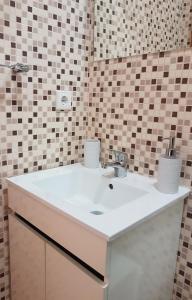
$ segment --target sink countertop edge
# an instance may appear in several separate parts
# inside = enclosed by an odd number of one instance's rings
[[[105,215],[97,216],[92,216],[92,220],[96,220],[96,222],[87,222],[83,220],[83,215],[86,219],[86,214],[82,214],[82,218],[78,219],[75,215],[68,212],[62,209],[51,203],[42,197],[40,197],[17,182],[15,182],[14,177],[10,178],[7,178],[8,186],[11,185],[20,190],[27,195],[27,194],[35,200],[40,202],[51,209],[53,209],[58,213],[69,219],[70,219],[79,224],[88,230],[96,234],[100,237],[108,241],[111,241],[149,219],[150,218],[158,214],[162,211],[178,202],[185,198],[189,195],[190,189],[183,186],[179,188],[184,190],[180,191],[176,194],[169,195],[160,193],[153,188],[153,183],[155,182],[154,178],[149,178],[145,176],[134,174],[134,176],[140,178],[148,183],[150,183],[152,191],[150,197],[158,195],[158,198],[166,199],[164,201],[159,199],[157,200],[159,201],[156,210],[152,204],[155,200],[151,200],[149,207],[141,207],[144,211],[138,213],[140,203],[137,200],[136,205],[132,207],[133,212],[138,216],[127,221],[127,224],[123,224],[122,219],[119,226],[116,225],[116,229],[107,218],[101,217]],[[72,165],[72,168],[78,167],[77,168],[81,167],[80,163],[66,166],[68,171]],[[125,211],[121,210],[123,211],[119,210],[123,215],[124,221],[126,221]],[[112,215],[112,219],[114,213],[110,212],[108,216]],[[142,200],[146,202],[145,196]],[[59,168],[54,168],[54,173],[55,171]],[[132,216],[127,215],[127,219]],[[50,173],[52,169],[48,169]],[[99,224],[98,220],[102,221]],[[90,216],[87,217],[91,220]],[[173,197],[177,197],[174,200]],[[24,174],[20,176],[25,176]],[[93,172],[95,171],[91,170]]]
[[[9,178],[7,179],[8,185],[8,186],[10,185],[17,189],[23,193],[27,196],[31,198],[36,201],[38,201],[43,205],[50,209],[53,209],[56,213],[69,219],[77,224],[82,226],[87,230],[92,232],[97,235],[97,236],[106,240],[107,241],[111,240],[110,239],[107,235],[102,232],[99,231],[93,227],[90,226],[85,223],[84,223],[68,213],[62,210],[45,200],[41,198],[29,191],[25,190],[25,189],[9,180]]]

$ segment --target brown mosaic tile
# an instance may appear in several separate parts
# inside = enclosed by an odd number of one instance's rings
[[[28,74],[12,75],[9,70],[0,67],[0,225],[0,300],[9,299],[7,216],[7,205],[5,177],[53,167],[82,160],[83,151],[83,143],[85,136],[102,138],[102,159],[108,159],[109,154],[108,149],[117,149],[127,152],[130,158],[129,165],[130,169],[150,176],[156,173],[159,155],[165,148],[165,143],[161,142],[160,136],[169,136],[170,132],[175,132],[177,136],[177,147],[181,154],[183,161],[181,177],[184,184],[192,186],[192,121],[191,116],[192,100],[192,50],[160,53],[92,63],[91,59],[93,54],[92,16],[93,11],[92,2],[87,0],[69,1],[65,2],[52,0],[45,1],[10,1],[4,0],[0,4],[0,63],[10,63],[18,61],[32,65]],[[181,236],[174,290],[174,299],[192,299],[191,279],[192,249],[191,233],[192,229],[192,198],[185,203],[183,218]],[[73,91],[74,102],[72,112],[56,112],[55,107],[56,90],[67,88]]]
[[[167,52],[158,54],[154,54],[106,61],[94,62],[90,63],[90,92],[88,133],[90,137],[96,136],[100,138],[102,143],[102,159],[107,160],[112,158],[108,149],[116,149],[127,152],[129,156],[129,169],[150,176],[156,175],[158,160],[160,155],[165,149],[166,143],[161,143],[161,136],[169,137],[170,133],[175,133],[177,140],[177,148],[181,155],[183,162],[181,177],[182,183],[191,187],[192,185],[192,165],[191,161],[192,137],[192,121],[191,116],[192,100],[192,49],[183,51]],[[192,228],[192,208],[191,198],[186,201],[183,218],[181,238],[174,289],[174,299],[192,299],[192,291],[190,279],[192,275],[192,240],[191,236]]]
[[[114,7],[114,2],[112,1],[95,0],[95,16],[94,29],[95,33],[94,38],[94,55],[96,60],[108,59],[120,57],[124,57],[149,53],[160,52],[160,57],[164,57],[164,51],[168,51],[177,49],[186,48],[190,43],[190,16],[191,0],[160,1],[156,0],[151,1],[137,0],[138,1],[119,0],[115,2],[115,10]]]
[[[0,179],[1,183],[0,190],[0,300],[9,299],[8,259],[7,214],[6,188],[5,177],[58,166],[64,164],[73,163],[82,159],[83,151],[83,142],[85,137],[87,121],[88,79],[88,60],[90,48],[89,33],[91,29],[89,26],[90,22],[89,4],[87,0],[69,1],[63,2],[54,0],[42,1],[11,1],[3,0],[0,4],[0,63],[10,64],[17,62],[25,63],[30,65],[30,71],[25,74],[12,74],[10,70],[0,67]],[[71,112],[57,112],[55,108],[56,91],[64,89],[71,90],[73,94],[73,106]]]

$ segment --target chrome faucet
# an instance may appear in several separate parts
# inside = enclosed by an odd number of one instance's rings
[[[113,162],[103,163],[102,166],[103,168],[112,167],[114,168],[114,176],[117,177],[126,177],[127,175],[128,162],[128,158],[127,154],[120,151],[118,151],[112,150],[113,153],[115,157],[115,161]]]

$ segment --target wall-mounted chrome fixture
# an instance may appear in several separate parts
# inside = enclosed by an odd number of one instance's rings
[[[23,72],[28,72],[30,69],[28,65],[25,65],[21,63],[15,63],[17,64],[10,65],[0,64],[0,67],[5,67],[11,69],[14,73]]]

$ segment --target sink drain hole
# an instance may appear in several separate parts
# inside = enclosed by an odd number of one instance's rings
[[[89,213],[96,215],[102,215],[104,213],[101,211],[92,211]]]

